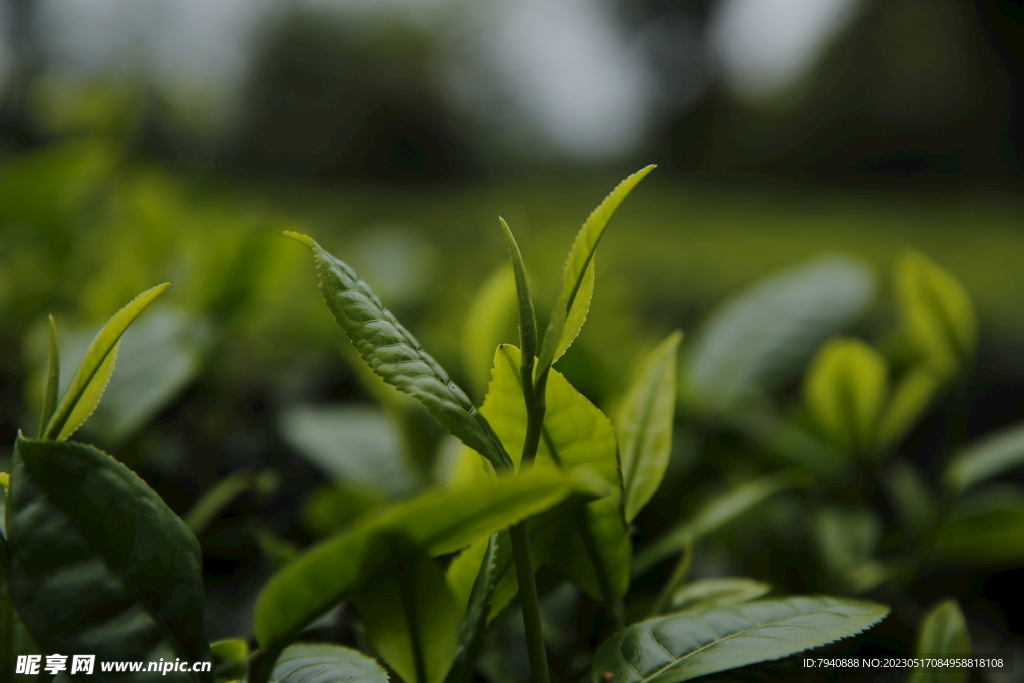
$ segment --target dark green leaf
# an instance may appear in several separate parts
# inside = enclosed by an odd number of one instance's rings
[[[865,506],[839,506],[831,505],[821,507],[815,511],[813,519],[813,528],[823,566],[835,577],[842,580],[846,571],[872,558],[877,550],[883,530],[881,522],[872,508]]]
[[[899,520],[909,537],[914,537],[928,530],[935,521],[938,508],[937,497],[916,465],[905,459],[899,458],[890,466],[882,480]]]
[[[168,287],[171,283],[164,283],[141,293],[113,316],[97,334],[72,378],[68,388],[47,425],[43,438],[50,440],[64,440],[74,433],[96,408],[112,371],[118,343],[127,328],[152,300]]]
[[[672,430],[675,411],[676,381],[676,359],[682,335],[679,331],[673,333],[649,354],[639,372],[631,381],[619,410],[617,423],[620,446],[619,451],[623,493],[622,498],[623,515],[627,523],[632,521],[654,494],[661,482],[668,464],[672,443]]]
[[[450,432],[490,461],[496,469],[506,469],[512,465],[508,454],[486,420],[437,362],[421,348],[418,342],[383,305],[371,288],[346,264],[326,252],[310,237],[291,232],[285,234],[308,246],[312,250],[322,293],[328,306],[362,358],[377,375],[417,400]]]
[[[399,533],[432,556],[456,551],[483,537],[548,508],[572,494],[581,491],[594,496],[593,484],[546,468],[537,468],[529,472],[483,481],[471,481],[458,485],[430,490],[414,498],[392,506],[362,520],[352,528],[312,546],[268,581],[257,601],[254,620],[257,639],[267,649],[291,639],[304,626],[342,599],[355,584],[366,551],[373,539],[385,533]]]
[[[446,577],[463,614],[459,628],[458,647],[452,667],[444,683],[467,683],[471,681],[476,660],[483,645],[483,638],[491,608],[491,602],[496,583],[497,565],[497,534],[492,535],[479,541],[458,556],[449,566]],[[459,574],[475,566],[476,572],[470,593],[464,596],[460,594],[461,588],[468,583]]]
[[[875,624],[888,614],[888,608],[868,602],[828,597],[789,597],[676,614],[644,621],[616,633],[601,646],[595,656],[591,677],[592,683],[676,683],[709,674],[759,662],[773,660],[855,635]]]
[[[1024,561],[1024,545],[1021,541],[1024,536],[1024,500],[999,500],[1000,496],[988,494],[992,499],[991,504],[977,505],[979,509],[967,511],[954,508],[954,515],[936,529],[936,544],[941,555],[946,559],[973,565],[982,564],[999,565]]]
[[[675,591],[671,598],[668,611],[677,612],[707,609],[746,602],[762,597],[772,589],[768,584],[745,577],[719,577],[694,581]]]
[[[330,644],[321,644],[301,643],[289,646],[281,653],[273,670],[272,680],[279,683],[388,683],[388,675],[376,661],[352,649]]]
[[[776,473],[741,483],[725,493],[717,495],[704,502],[689,518],[676,525],[637,554],[633,570],[634,575],[641,573],[663,559],[680,552],[687,537],[697,540],[720,529],[776,494],[792,486],[792,478],[786,473]]]
[[[909,252],[898,264],[896,270],[896,288],[900,305],[901,323],[904,333],[939,378],[947,378],[972,362],[976,344],[977,326],[973,304],[962,285],[951,273],[917,252]]]
[[[777,387],[789,380],[799,371],[822,342],[846,328],[863,310],[873,296],[874,280],[872,273],[859,262],[848,258],[824,257],[794,267],[759,282],[724,304],[714,313],[697,338],[690,354],[685,376],[698,402],[718,411],[727,410],[746,399]]]
[[[919,630],[915,655],[919,657],[947,657],[966,658],[972,653],[971,641],[966,622],[955,598],[946,598],[935,605],[924,615]],[[969,669],[945,667],[941,668],[919,668],[914,670],[908,683],[966,683],[969,677]]]
[[[538,365],[539,372],[543,372],[565,352],[578,334],[585,320],[593,290],[594,278],[593,260],[595,251],[608,223],[618,207],[634,188],[655,166],[649,165],[623,180],[589,216],[577,234],[564,267],[562,287],[551,316],[542,342]]]
[[[823,345],[807,372],[804,388],[805,402],[824,435],[838,447],[848,452],[865,452],[872,449],[879,415],[888,395],[888,372],[884,359],[875,349],[856,339],[848,338],[837,338]]]
[[[407,683],[441,683],[449,670],[458,646],[458,635],[461,612],[439,565],[401,537],[386,535],[374,542],[365,559],[363,578],[353,596],[353,600],[362,618],[366,635],[374,649],[388,665]]]
[[[17,439],[7,516],[11,563],[11,599],[25,624],[46,649],[64,653],[94,653],[101,644],[104,658],[142,661],[157,647],[169,648],[184,660],[207,660],[210,654],[203,633],[203,589],[200,550],[193,534],[140,478],[105,453],[80,443]]]
[[[944,483],[953,493],[959,493],[976,484],[1016,468],[1024,466],[1024,424],[1017,424],[981,438],[954,453],[944,471]]]

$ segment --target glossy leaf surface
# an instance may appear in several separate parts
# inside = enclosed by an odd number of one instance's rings
[[[871,347],[858,340],[850,338],[837,338],[823,346],[809,368],[804,387],[805,402],[822,431],[836,446],[849,452],[863,452],[872,449],[877,421],[888,394],[888,372],[884,359]]]
[[[369,518],[365,518],[349,530],[328,538],[311,547],[269,580],[257,600],[254,627],[258,641],[265,647],[291,638],[304,626],[343,598],[356,583],[367,548],[374,538],[387,533],[401,534],[433,556],[456,551],[485,536],[544,510],[579,490],[593,491],[580,480],[554,471],[538,468],[520,475],[483,481],[472,481],[452,487],[433,489],[414,498],[392,506]]]
[[[970,635],[964,616],[956,600],[948,597],[935,605],[923,616],[919,630],[915,655],[922,657],[954,657],[963,658],[969,656],[972,651]],[[962,668],[943,667],[945,668],[916,668],[909,679],[910,683],[964,683],[969,679],[970,671]]]
[[[593,291],[594,275],[593,265],[594,253],[610,220],[619,206],[634,188],[655,166],[650,165],[624,179],[601,203],[589,216],[577,234],[568,256],[563,272],[562,286],[542,342],[538,366],[542,370],[554,363],[568,348],[579,333],[586,316]]]
[[[597,651],[592,668],[591,682],[598,683],[611,679],[616,683],[674,683],[759,662],[773,660],[852,636],[872,626],[886,616],[888,608],[873,603],[830,597],[788,597],[659,617],[633,625],[611,636]]]
[[[329,308],[363,359],[374,372],[390,384],[419,401],[447,430],[488,459],[498,469],[506,468],[511,462],[508,455],[486,420],[440,365],[420,347],[419,343],[383,305],[371,288],[346,264],[326,252],[309,236],[289,232],[285,234],[308,246],[312,250],[321,291]]]
[[[302,643],[289,646],[281,653],[273,670],[272,680],[281,683],[388,683],[389,679],[382,667],[374,660],[355,650],[331,644],[319,644]]]
[[[617,423],[620,445],[619,451],[623,493],[622,502],[624,517],[627,523],[633,520],[654,494],[661,482],[668,464],[672,443],[672,430],[675,410],[677,354],[682,335],[678,331],[673,333],[648,355],[636,377],[631,381],[620,408]]]
[[[37,441],[18,438],[7,515],[11,563],[11,599],[25,624],[48,650],[69,653],[94,653],[101,645],[108,658],[143,660],[156,646],[169,646],[181,659],[202,660],[209,658],[203,631],[203,589],[200,550],[193,534],[146,484],[123,465],[95,448],[72,442]]]
[[[696,338],[686,366],[688,388],[699,402],[717,410],[726,410],[748,398],[775,388],[790,379],[799,371],[822,342],[845,329],[863,310],[873,296],[875,284],[872,272],[857,260],[830,256],[816,259],[764,279],[725,303],[715,312]]]
[[[64,440],[74,433],[96,408],[113,368],[113,360],[119,340],[132,321],[161,293],[171,284],[165,283],[141,293],[113,316],[94,338],[47,426],[43,438],[47,439]]]
[[[976,484],[1024,465],[1024,425],[1018,424],[988,435],[955,452],[943,472],[944,484],[955,493],[959,493]]]

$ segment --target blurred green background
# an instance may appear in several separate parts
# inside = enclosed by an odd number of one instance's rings
[[[584,333],[559,368],[599,406],[612,401],[639,357],[675,327],[698,336],[701,322],[729,295],[773,272],[828,252],[850,255],[874,269],[878,293],[852,330],[874,339],[893,323],[890,267],[909,247],[921,251],[960,277],[974,298],[980,317],[980,357],[969,384],[968,438],[1024,416],[1024,220],[1024,75],[1024,8],[1012,0],[485,0],[222,0],[5,0],[0,24],[0,466],[18,429],[32,424],[42,394],[46,313],[55,314],[67,375],[98,325],[139,291],[168,279],[175,284],[126,336],[114,381],[84,433],[139,471],[179,513],[232,470],[272,468],[280,476],[275,497],[250,492],[230,505],[204,536],[213,638],[246,631],[244,603],[270,570],[254,538],[265,532],[301,545],[317,533],[296,520],[317,484],[331,477],[363,487],[367,497],[401,495],[431,478],[433,454],[420,454],[410,474],[384,478],[353,463],[310,466],[309,454],[324,448],[295,438],[331,406],[372,411],[335,417],[321,440],[350,443],[404,473],[372,402],[379,390],[362,376],[319,295],[305,250],[277,235],[284,228],[307,232],[357,269],[428,349],[480,402],[488,368],[464,348],[470,302],[506,256],[496,217],[501,214],[517,232],[543,311],[559,284],[562,261],[578,224],[622,176],[650,162],[660,167],[621,208],[599,252],[597,295]],[[906,454],[928,464],[941,444],[941,413],[909,438]],[[969,580],[982,612],[989,593],[1019,581],[1020,569]],[[427,419],[414,424],[429,452],[440,433]],[[1004,604],[1011,633],[1024,628]],[[497,341],[516,341],[508,324]]]

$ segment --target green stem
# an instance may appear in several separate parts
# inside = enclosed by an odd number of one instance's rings
[[[530,666],[533,683],[549,683],[550,679],[543,633],[539,601],[533,567],[527,523],[525,520],[509,528],[515,564]]]

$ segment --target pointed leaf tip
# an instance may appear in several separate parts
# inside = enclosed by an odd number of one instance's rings
[[[286,230],[281,232],[281,235],[292,239],[306,246],[311,249],[314,249],[314,245],[315,243],[313,239],[307,235],[298,232]]]
[[[166,282],[142,292],[111,317],[94,338],[41,436],[45,440],[63,440],[72,434],[81,424],[93,411],[98,403],[112,371],[116,348],[124,332],[134,319],[160,294],[170,286],[171,282]]]

